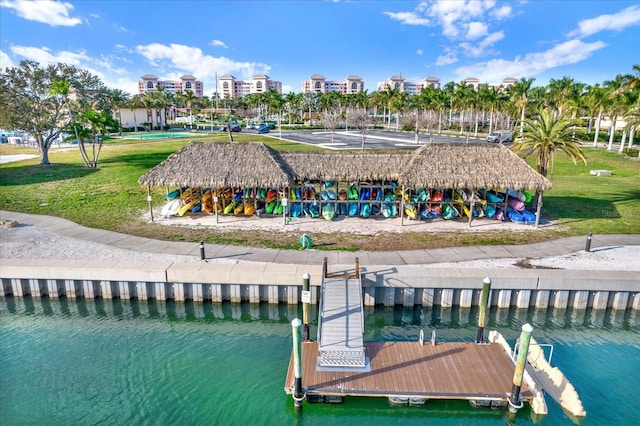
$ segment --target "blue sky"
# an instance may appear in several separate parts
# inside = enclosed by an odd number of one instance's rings
[[[504,77],[535,77],[534,85],[546,85],[550,79],[568,76],[588,84],[595,84],[632,71],[632,65],[640,63],[640,4],[636,1],[595,0],[569,1],[556,0],[504,1],[477,0],[383,1],[316,1],[310,0],[264,1],[34,1],[0,0],[0,67],[17,66],[22,59],[31,59],[43,64],[65,62],[90,70],[111,87],[137,94],[137,81],[143,74],[152,73],[163,79],[173,79],[185,74],[192,74],[202,81],[208,96],[215,91],[215,75],[231,74],[242,80],[262,72],[283,83],[283,92],[301,92],[301,82],[317,72],[330,80],[342,80],[353,74],[361,76],[369,92],[376,90],[377,83],[399,74],[411,82],[435,75],[443,83],[473,76],[490,83],[500,82]]]

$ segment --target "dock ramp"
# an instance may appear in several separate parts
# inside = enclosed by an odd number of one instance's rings
[[[366,359],[363,341],[364,325],[362,285],[357,258],[355,272],[341,273],[328,273],[326,257],[323,262],[323,268],[318,326],[319,359],[318,368],[366,368]]]

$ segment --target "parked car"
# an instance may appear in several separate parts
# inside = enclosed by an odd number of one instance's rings
[[[269,133],[269,126],[265,124],[262,124],[256,129],[256,133],[260,134]]]
[[[491,133],[487,136],[487,142],[496,143],[510,143],[512,140],[512,135],[511,131],[507,130],[499,130]]]
[[[230,131],[233,132],[241,132],[241,126],[237,124],[232,124],[230,128]]]
[[[218,131],[225,132],[227,131],[227,126],[219,126],[217,129]]]

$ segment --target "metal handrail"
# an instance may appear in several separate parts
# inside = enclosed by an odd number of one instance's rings
[[[322,327],[323,307],[323,303],[325,287],[325,275],[323,272],[322,279],[320,289],[319,312],[318,316],[317,337],[316,339],[319,343],[319,347],[321,348],[323,343],[322,340],[322,331],[321,333]]]

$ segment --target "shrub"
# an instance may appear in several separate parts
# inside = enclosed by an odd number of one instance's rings
[[[634,148],[624,148],[623,150],[623,154],[626,156],[630,157],[635,158],[639,157],[640,151],[640,149]]]

